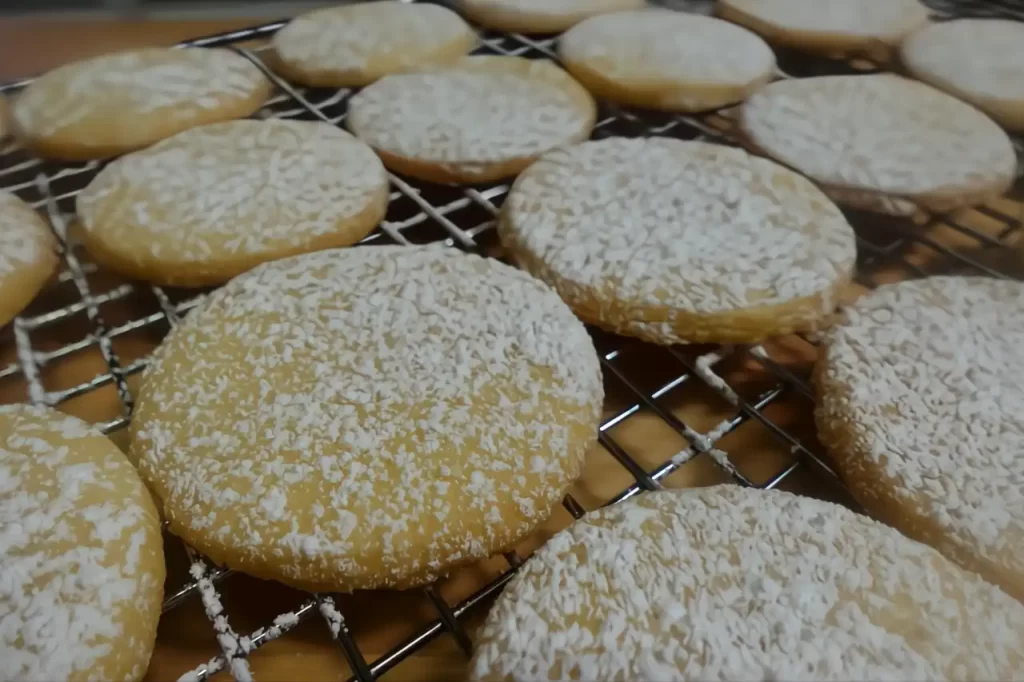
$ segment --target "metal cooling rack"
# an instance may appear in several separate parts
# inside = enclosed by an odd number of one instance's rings
[[[710,458],[731,480],[743,485],[771,488],[781,484],[801,467],[817,469],[824,484],[842,491],[837,478],[810,438],[772,416],[772,406],[789,400],[809,415],[814,397],[804,372],[776,356],[776,345],[661,349],[594,331],[606,380],[622,398],[600,426],[599,443],[634,481],[604,503],[611,504],[662,486],[664,479],[699,457]],[[169,329],[198,302],[199,293],[125,282],[98,292],[92,277],[98,270],[68,232],[74,198],[100,168],[98,162],[64,166],[36,160],[10,144],[0,150],[0,189],[11,191],[45,212],[60,243],[63,266],[55,285],[71,292],[74,300],[57,308],[18,317],[0,337],[0,350],[13,343],[16,360],[0,369],[0,389],[22,378],[30,401],[55,406],[113,384],[119,400],[119,416],[98,426],[107,434],[124,428],[129,422],[134,400],[126,379],[145,368],[145,358],[122,363],[113,341],[140,329]],[[334,596],[311,594],[295,608],[248,634],[237,634],[224,607],[220,584],[231,575],[186,547],[191,579],[167,592],[164,612],[198,597],[211,623],[222,653],[191,671],[183,671],[183,679],[202,680],[226,670],[237,680],[251,679],[248,654],[288,633],[304,621],[320,617],[343,652],[355,680],[374,680],[442,634],[450,634],[468,655],[472,646],[464,625],[466,615],[507,583],[524,557],[506,553],[507,570],[466,599],[450,605],[435,585],[424,589],[436,615],[430,622],[374,660],[364,658]],[[858,230],[859,283],[871,287],[886,270],[895,267],[905,276],[920,276],[953,270],[1006,276],[986,255],[1018,237],[1022,218],[994,205],[973,209],[994,227],[981,230],[951,215],[931,215],[914,222],[850,213],[849,217]],[[493,222],[510,185],[504,183],[468,188],[431,185],[391,175],[390,204],[385,221],[363,243],[415,244],[441,241],[457,248],[493,255],[498,252]],[[263,68],[258,49],[248,50],[237,45],[271,36],[284,21],[185,42],[188,47],[232,46],[266,71],[279,90],[257,116],[326,121],[337,126],[344,120],[350,90],[297,89]],[[727,111],[697,116],[643,112],[602,105],[594,136],[663,136],[736,144]],[[793,455],[792,460],[766,476],[754,477],[718,446],[724,438],[749,424],[758,424]],[[616,435],[617,429],[640,413],[655,417],[687,444],[652,468]],[[729,416],[712,427],[697,430],[666,407],[665,399],[694,384],[708,388],[729,405]],[[555,39],[481,31],[478,53],[554,59]],[[107,370],[70,387],[48,390],[43,371],[88,348],[98,348]],[[779,53],[780,78],[866,70],[847,64]],[[36,338],[84,314],[90,331],[82,338],[50,349],[39,348]],[[132,297],[148,300],[145,312],[119,324],[107,324],[104,307]],[[728,368],[736,361],[757,367],[771,381],[754,392],[730,379]],[[631,358],[659,353],[659,376],[640,376],[632,370]],[[584,505],[567,495],[563,506],[576,519],[585,513]],[[960,246],[952,247],[933,233],[951,230]],[[796,336],[790,341],[813,353],[814,339]],[[25,81],[1,89],[17,90]],[[916,257],[928,252],[927,264]]]

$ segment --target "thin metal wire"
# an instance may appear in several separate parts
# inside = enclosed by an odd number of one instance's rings
[[[628,401],[603,418],[598,437],[605,450],[635,481],[603,504],[613,504],[662,486],[664,479],[698,457],[708,457],[739,483],[755,485],[717,446],[723,438],[751,421],[758,424],[790,450],[794,458],[757,484],[766,488],[777,486],[804,465],[826,473],[825,480],[839,481],[813,445],[808,445],[774,421],[764,411],[773,404],[792,399],[811,407],[814,390],[762,346],[712,350],[696,356],[671,348],[655,388],[646,388],[629,363],[650,350],[639,342],[600,337],[612,345],[600,353],[606,378],[620,385]],[[145,358],[122,364],[112,341],[126,334],[164,324],[171,328],[202,299],[199,295],[179,300],[159,287],[128,283],[97,293],[90,278],[98,269],[81,257],[66,232],[67,218],[61,209],[89,182],[101,164],[94,162],[60,167],[28,157],[10,143],[0,149],[0,189],[12,191],[45,212],[59,240],[65,266],[56,286],[72,287],[77,299],[56,309],[16,318],[11,327],[17,360],[0,369],[0,382],[22,377],[31,401],[54,405],[114,384],[122,415],[100,426],[106,433],[128,426],[133,399],[125,378],[145,368]],[[249,653],[283,636],[318,612],[348,661],[355,681],[374,680],[447,631],[468,656],[472,645],[462,623],[467,613],[499,592],[524,560],[514,550],[504,554],[510,568],[452,607],[434,585],[424,589],[438,616],[374,661],[366,661],[333,596],[315,595],[246,636],[231,630],[218,586],[233,575],[230,570],[214,567],[185,546],[192,565],[192,579],[169,593],[164,602],[165,612],[199,596],[214,628],[222,653],[182,677],[200,681],[226,669],[237,679],[251,678],[247,663]],[[509,185],[443,190],[391,175],[392,190],[388,218],[363,243],[385,239],[402,245],[424,240],[423,232],[440,227],[442,243],[474,250],[493,241],[493,227]],[[975,209],[1001,226],[995,237],[950,216],[932,216],[925,225],[901,225],[886,244],[860,238],[861,266],[860,281],[871,286],[873,269],[895,263],[924,275],[926,271],[903,260],[908,249],[921,247],[978,272],[1003,275],[968,254],[940,243],[928,235],[929,228],[943,226],[975,241],[979,248],[1000,246],[1021,230],[1021,216],[1010,216],[994,205]],[[284,21],[183,42],[182,47],[232,46],[264,71],[280,90],[257,116],[315,119],[339,126],[344,120],[350,90],[312,90],[293,87],[264,66],[257,49],[244,49],[237,44],[271,36]],[[604,106],[594,135],[659,135],[736,144],[720,115],[657,115]],[[653,467],[640,461],[615,433],[641,412],[653,416],[688,443],[684,449]],[[694,378],[717,393],[735,410],[707,433],[697,432],[665,402],[685,394]],[[58,390],[47,390],[43,371],[90,347],[97,347],[108,370],[92,379]],[[482,32],[480,53],[555,58],[555,39]],[[775,381],[773,387],[746,397],[715,370],[718,364],[732,358],[748,357]],[[45,350],[35,347],[33,336],[60,327],[83,313],[91,331],[85,338]],[[115,327],[105,323],[102,306],[131,297],[147,297],[155,304],[143,314]],[[572,495],[566,495],[562,505],[575,520],[587,511]],[[19,89],[26,81],[0,86],[0,91]]]

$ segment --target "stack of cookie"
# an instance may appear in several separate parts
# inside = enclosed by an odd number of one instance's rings
[[[1016,156],[1005,128],[1024,127],[1024,75],[1007,60],[1024,60],[1024,29],[1008,22],[963,21],[931,26],[916,0],[720,0],[718,18],[651,9],[634,0],[462,0],[469,18],[493,30],[562,34],[557,49],[565,70],[547,60],[469,55],[478,36],[455,12],[436,5],[383,2],[317,10],[277,32],[266,65],[217,49],[148,49],[63,66],[32,83],[0,118],[33,153],[56,160],[111,160],[77,198],[78,233],[97,264],[131,278],[172,286],[219,286],[164,340],[146,374],[133,420],[129,460],[90,428],[42,408],[0,409],[0,573],[15,576],[1,586],[0,677],[140,679],[153,645],[163,571],[152,491],[170,530],[223,566],[315,591],[413,587],[513,546],[550,515],[578,474],[597,433],[603,398],[600,364],[583,322],[654,344],[748,343],[828,327],[855,271],[857,239],[838,204],[898,215],[971,206],[1004,193],[1016,175]],[[999,679],[1024,670],[1024,456],[1024,381],[1024,284],[950,276],[882,287],[845,311],[827,335],[817,377],[821,436],[863,506],[925,546],[836,505],[727,485],[700,491],[651,493],[588,517],[552,539],[510,584],[481,633],[473,674],[480,679]],[[384,220],[390,172],[427,182],[473,184],[514,180],[497,225],[501,244],[519,268],[452,249],[401,246],[350,249]],[[0,195],[0,324],[9,320],[40,291],[56,264],[55,241],[42,219],[12,195]],[[746,150],[699,141],[612,138],[589,141],[597,120],[597,100],[683,114],[735,106]],[[270,97],[272,72],[305,87],[362,88],[350,98],[346,132],[328,123],[249,119]],[[772,46],[902,61],[918,81],[887,74],[779,80]]]

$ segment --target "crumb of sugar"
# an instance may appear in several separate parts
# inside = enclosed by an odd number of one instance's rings
[[[568,301],[611,299],[641,306],[665,306],[689,312],[708,314],[783,303],[829,291],[852,270],[855,258],[855,235],[840,211],[812,185],[778,165],[736,149],[706,143],[661,139],[608,138],[552,151],[520,175],[507,198],[499,231],[502,241],[543,269],[539,276],[559,282],[556,287]],[[645,320],[626,320],[623,325],[657,335],[667,343],[680,342],[676,331]],[[835,306],[830,296],[825,296],[825,310]]]
[[[915,507],[946,534],[942,544],[1003,566],[1015,575],[1024,575],[1024,547],[1017,541],[1024,533],[1024,457],[1020,456],[1024,433],[1024,283],[975,277],[936,277],[881,286],[844,311],[843,320],[827,334],[818,420],[840,420],[854,435],[856,459],[837,452],[842,471],[878,481],[865,492],[877,500],[915,500]]]
[[[602,395],[599,363],[586,330],[551,289],[526,274],[495,261],[441,247],[366,247],[319,252],[262,265],[209,295],[164,341],[147,372],[133,423],[133,452],[164,505],[170,524],[207,554],[223,551],[249,568],[262,567],[285,581],[349,581],[353,584],[397,584],[416,575],[438,575],[449,565],[495,552],[528,531],[548,513],[580,468],[583,453],[596,434]]]
[[[1020,670],[1024,605],[892,529],[833,504],[780,492],[725,486],[646,493],[590,514],[550,540],[530,559],[508,585],[478,633],[472,679],[906,680],[911,679],[1003,679]]]
[[[537,155],[557,146],[586,136],[593,123],[591,110],[583,108],[568,92],[565,82],[576,84],[548,60],[535,60],[527,70],[488,68],[477,65],[502,63],[494,60],[522,60],[512,57],[469,57],[450,67],[428,71],[387,76],[353,96],[349,104],[348,125],[355,134],[376,149],[404,157],[430,162],[470,167]]]
[[[36,135],[48,136],[107,110],[114,101],[121,110],[138,115],[167,110],[169,116],[186,116],[197,107],[216,107],[222,97],[246,98],[266,81],[262,72],[246,58],[225,49],[192,48],[185,49],[150,48],[105,55],[59,67],[36,80],[19,96],[12,110],[15,119],[20,126]]]
[[[776,81],[753,94],[741,108],[741,125],[754,144],[777,159],[818,182],[848,191],[875,192],[908,197],[939,192],[952,193],[1010,181],[1015,173],[1016,155],[1004,130],[977,109],[927,85],[891,74],[828,76]]]

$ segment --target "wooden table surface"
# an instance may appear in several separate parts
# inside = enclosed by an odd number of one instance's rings
[[[238,18],[232,20],[171,22],[0,20],[0,80],[10,80],[38,73],[71,60],[131,46],[170,44],[185,38],[224,31],[264,21]],[[252,668],[257,680],[344,680],[351,674],[339,647],[331,641],[324,624],[316,618],[251,656]],[[421,624],[436,617],[423,593],[368,593],[343,598],[340,606],[368,659],[379,656]],[[164,616],[147,680],[171,680],[220,653],[197,597]],[[305,597],[295,590],[235,575],[224,583],[224,599],[234,630],[244,634],[267,624],[270,618],[301,603]],[[748,476],[769,475],[794,457],[789,448],[756,425],[733,432],[719,444]],[[641,412],[615,428],[615,439],[632,454],[641,453],[641,463],[653,468],[687,444],[652,413]],[[389,673],[385,679],[449,680],[464,677],[465,660],[452,637],[443,636]],[[583,478],[570,491],[586,507],[591,509],[626,487],[633,479],[604,449],[596,446],[586,464]],[[689,382],[682,393],[672,393],[661,406],[697,429],[705,432],[736,411],[708,387]],[[118,417],[120,405],[112,385],[62,403],[60,408],[96,423]],[[808,399],[797,396],[772,406],[770,418],[809,445],[815,443]],[[752,394],[772,384],[774,377],[746,353],[721,365],[730,384]],[[99,350],[93,349],[62,362],[55,370],[65,376],[47,380],[72,386],[108,371]],[[463,571],[440,587],[450,604],[468,595],[487,577],[505,568],[498,558]],[[724,480],[724,474],[707,459],[696,459],[665,479],[667,486],[701,485]],[[804,377],[814,356],[807,343],[782,341],[772,346],[773,356]],[[117,352],[125,362],[149,353],[160,338],[143,333],[117,339]],[[787,489],[832,497],[837,493],[805,467],[784,483]],[[642,351],[634,360],[634,376],[656,375],[663,357]],[[550,523],[525,544],[531,547],[571,519],[560,508]],[[174,585],[181,585],[183,565],[178,543],[171,543],[169,560]],[[940,241],[964,239],[952,230],[935,228],[930,235]],[[963,218],[988,233],[999,229],[979,215]],[[913,248],[907,257],[918,263],[927,263],[936,254]],[[23,390],[5,388],[0,402],[24,399]],[[0,367],[13,361],[13,348],[0,344]],[[907,275],[906,269],[896,265],[883,276],[896,280]],[[623,409],[618,397],[610,394],[609,409]],[[60,332],[74,339],[76,333],[66,326]],[[137,386],[139,374],[130,377],[129,386]],[[113,436],[123,446],[124,430]]]

